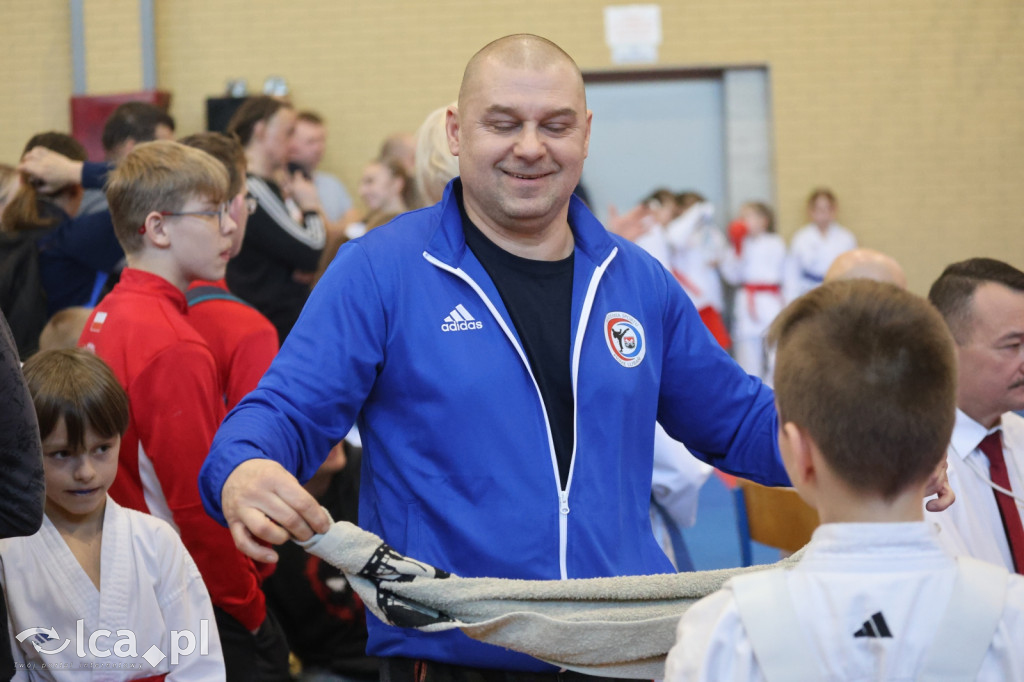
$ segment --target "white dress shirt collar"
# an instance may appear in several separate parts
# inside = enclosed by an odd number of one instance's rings
[[[976,450],[984,438],[990,433],[1001,429],[1001,422],[991,429],[988,429],[958,408],[956,412],[956,420],[951,439],[952,451],[962,459],[966,458],[969,454]]]

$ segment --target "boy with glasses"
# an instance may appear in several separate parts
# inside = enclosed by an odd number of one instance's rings
[[[87,322],[79,342],[107,361],[128,394],[132,408],[116,479],[108,492],[121,505],[158,516],[174,526],[197,564],[214,605],[229,680],[286,679],[287,649],[277,624],[268,619],[256,565],[234,548],[229,532],[205,515],[197,489],[197,475],[225,410],[216,363],[203,337],[188,323],[185,291],[193,280],[221,280],[232,251],[232,235],[239,229],[231,214],[227,174],[222,165],[202,151],[166,140],[138,145],[111,174],[106,189],[115,231],[129,264],[115,288],[100,302]]]
[[[230,292],[225,279],[197,280],[191,283],[186,294],[189,305],[189,322],[207,342],[216,362],[227,409],[231,409],[250,391],[255,387],[277,353],[279,346],[277,331],[269,320],[255,308]],[[231,235],[232,244],[231,257],[235,257],[241,250],[248,218],[256,209],[256,199],[246,193],[246,158],[241,143],[221,133],[205,132],[182,138],[182,144],[205,151],[222,164],[228,173],[230,204],[229,213],[238,227]]]

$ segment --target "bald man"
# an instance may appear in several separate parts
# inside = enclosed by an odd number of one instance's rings
[[[891,283],[905,289],[907,285],[905,273],[897,261],[891,257],[881,252],[866,248],[856,248],[840,255],[835,259],[825,275],[824,282],[852,279],[868,279]]]
[[[537,36],[517,35],[492,42],[473,57],[466,69],[457,105],[446,111],[446,136],[461,169],[437,205],[402,216],[341,247],[269,372],[223,424],[199,480],[209,513],[230,526],[238,546],[259,560],[273,561],[275,553],[255,540],[276,544],[326,530],[327,518],[297,481],[307,480],[355,421],[365,446],[359,520],[398,551],[463,576],[558,579],[672,572],[671,565],[654,540],[648,515],[655,420],[700,458],[718,467],[770,485],[787,483],[775,442],[777,423],[771,391],[739,369],[707,333],[690,301],[671,275],[643,250],[608,232],[573,194],[587,156],[591,124],[580,70],[558,46]],[[388,626],[370,618],[368,652],[383,657],[383,680],[569,680],[537,660],[470,640],[458,631],[430,634]]]

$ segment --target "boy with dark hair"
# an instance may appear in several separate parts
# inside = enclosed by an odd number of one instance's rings
[[[136,144],[159,139],[164,140],[173,139],[175,127],[174,119],[160,107],[146,102],[127,102],[117,107],[104,124],[101,140],[108,161],[116,163],[130,152]]]
[[[78,342],[108,362],[129,395],[132,410],[116,478],[109,492],[119,504],[155,515],[174,525],[199,568],[214,603],[229,680],[279,679],[284,676],[259,676],[259,660],[279,656],[275,664],[286,669],[286,649],[275,622],[268,619],[255,565],[234,548],[230,534],[205,514],[198,495],[197,476],[225,410],[215,361],[203,339],[188,323],[185,290],[194,279],[222,279],[231,250],[231,235],[237,228],[229,213],[228,178],[223,166],[206,153],[167,140],[138,145],[111,174],[106,188],[115,230],[129,263],[116,287],[97,305]]]
[[[934,527],[924,522],[921,501],[930,475],[942,464],[955,417],[956,361],[952,339],[941,317],[927,302],[892,285],[868,281],[840,281],[813,290],[786,308],[772,326],[771,337],[778,345],[775,386],[780,421],[779,444],[786,470],[800,495],[818,511],[822,523],[793,570],[772,570],[733,579],[720,591],[695,604],[683,617],[666,668],[666,680],[1024,679],[1024,655],[1019,645],[1024,632],[1024,580],[1002,569],[967,558],[954,559],[940,547]]]
[[[153,104],[145,102],[127,102],[118,106],[106,120],[101,136],[101,140],[107,165],[111,166],[120,162],[137,144],[155,140],[174,140],[175,120],[163,109]],[[79,210],[81,215],[88,215],[108,209],[101,181],[99,186],[87,186],[81,206]],[[104,168],[104,164],[86,164],[82,170],[83,185],[89,176],[98,172],[97,168]]]
[[[17,661],[15,679],[75,680],[90,669],[104,671],[109,679],[223,681],[224,665],[209,595],[197,568],[173,528],[158,518],[122,507],[107,496],[117,472],[120,444],[129,420],[129,402],[115,375],[99,357],[78,348],[38,352],[24,364],[24,374],[36,413],[42,440],[46,491],[45,518],[41,530],[30,537],[0,540],[0,582],[9,597],[10,646]],[[66,645],[57,647],[44,633],[24,638],[44,621]],[[177,635],[189,632],[194,646],[182,652]],[[127,630],[132,636],[130,649],[120,638]],[[117,630],[118,643],[110,637],[112,628]]]

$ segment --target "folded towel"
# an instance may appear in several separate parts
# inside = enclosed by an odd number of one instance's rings
[[[346,522],[336,522],[328,532],[300,543],[306,550],[342,570],[365,604],[377,617],[390,624],[431,632],[458,628],[478,640],[521,652],[561,667],[593,675],[647,679],[663,677],[665,656],[675,641],[675,628],[683,612],[694,602],[720,588],[731,577],[773,566],[655,575],[545,581],[490,578],[462,578],[398,553],[375,535]],[[799,561],[799,553],[774,565],[787,566]]]

